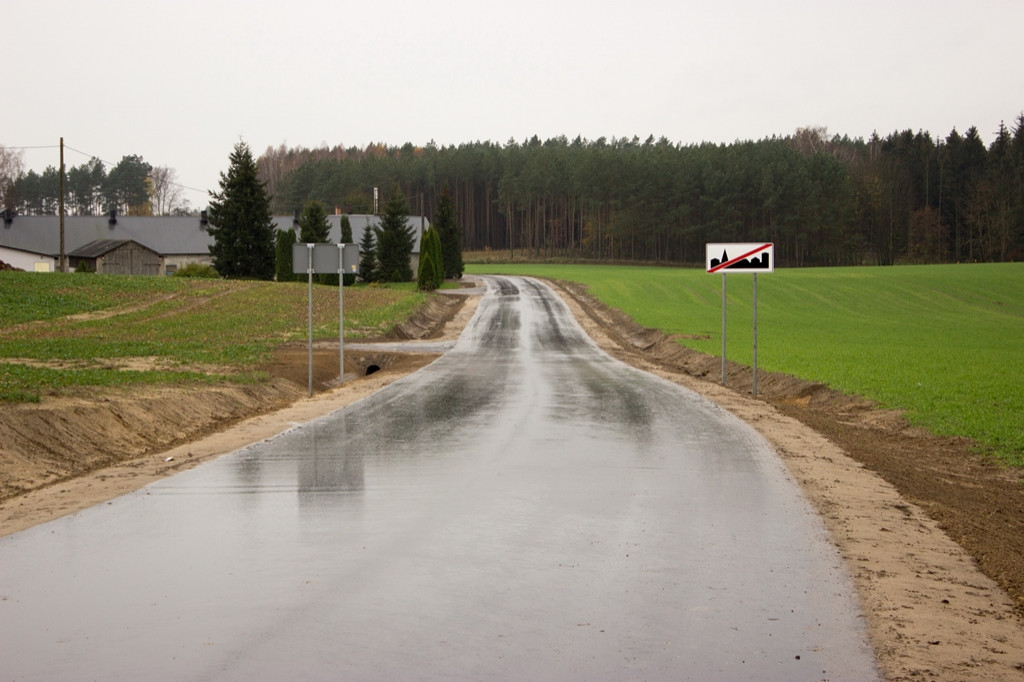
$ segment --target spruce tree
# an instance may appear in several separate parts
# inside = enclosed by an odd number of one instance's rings
[[[225,278],[239,278],[272,279],[275,274],[275,230],[270,211],[270,198],[263,183],[259,180],[255,161],[247,145],[239,141],[229,158],[230,166],[226,173],[221,173],[219,193],[210,192],[209,221],[208,231],[214,240],[210,247],[214,267]]]
[[[360,241],[360,250],[359,275],[364,282],[369,283],[377,280],[377,269],[375,236],[375,227],[371,225],[367,225]]]
[[[351,224],[347,215],[342,215],[340,221],[340,242],[343,244],[353,244],[353,237]],[[352,273],[347,273],[343,275],[343,284],[350,287],[356,281],[356,274]]]
[[[393,282],[407,282],[412,280],[413,276],[410,260],[414,244],[413,231],[407,226],[408,205],[404,195],[396,184],[385,205],[385,211],[376,234],[376,256],[381,280]]]
[[[314,200],[306,202],[298,219],[299,229],[300,227],[299,242],[309,244],[321,244],[330,242],[329,234],[330,228],[324,203]],[[338,274],[321,273],[314,276],[314,281],[320,284],[338,286]]]
[[[434,223],[440,239],[441,253],[443,260],[443,272],[444,278],[460,279],[464,271],[464,266],[461,248],[462,236],[455,217],[453,204],[447,187],[445,187],[439,200]]]
[[[276,238],[276,256],[275,260],[276,270],[276,278],[278,282],[295,281],[298,277],[293,271],[293,262],[292,247],[296,242],[296,236],[292,229],[277,231]]]
[[[299,226],[300,230],[299,241],[303,243],[327,243],[329,239],[329,224],[324,204],[318,201],[308,201],[305,205],[299,218]]]
[[[434,262],[434,280],[436,284],[435,288],[440,288],[443,284],[445,279],[442,246],[439,233],[436,229],[431,228],[429,231],[431,234],[431,239],[430,246]]]

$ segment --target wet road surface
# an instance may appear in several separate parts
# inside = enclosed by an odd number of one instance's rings
[[[257,679],[868,680],[879,677],[847,576],[821,525],[768,447],[748,426],[694,394],[616,362],[595,348],[551,290],[532,279],[488,278],[490,291],[455,347],[435,363],[348,408],[98,507],[0,540],[0,680],[103,679],[247,680]]]

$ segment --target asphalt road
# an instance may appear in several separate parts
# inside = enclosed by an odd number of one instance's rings
[[[456,346],[437,362],[344,410],[84,512],[0,539],[0,679],[351,680],[445,679],[450,680],[870,680],[879,677],[849,580],[819,521],[766,443],[748,426],[695,394],[614,361],[594,347],[550,288],[527,278],[490,278],[488,294]]]

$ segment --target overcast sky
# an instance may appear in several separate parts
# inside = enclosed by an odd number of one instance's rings
[[[709,0],[519,0],[497,4],[472,0],[274,0],[169,0],[160,4],[135,0],[0,0],[3,62],[0,144],[11,147],[53,146],[64,136],[67,166],[81,165],[92,154],[112,164],[128,154],[140,154],[149,164],[174,168],[194,209],[205,206],[235,144],[243,139],[257,156],[269,146],[365,145],[369,142],[456,145],[464,142],[556,137],[663,137],[679,143],[726,142],[786,135],[805,125],[856,138],[907,129],[928,131],[938,138],[976,125],[987,145],[1003,120],[1010,129],[1024,108],[1024,58],[1020,41],[1024,19],[1023,0]],[[24,151],[25,166],[39,171],[59,163],[57,148]]]

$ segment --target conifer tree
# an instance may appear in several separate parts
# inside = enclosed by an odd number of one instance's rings
[[[445,278],[442,246],[439,233],[436,229],[431,228],[428,232],[431,232],[431,238],[430,247],[433,258],[435,288],[439,288],[443,285]]]
[[[409,282],[413,277],[410,260],[414,244],[413,231],[407,226],[407,218],[409,210],[406,198],[397,184],[393,189],[385,205],[385,212],[376,231],[376,257],[380,279],[392,282]]]
[[[428,291],[436,288],[433,277],[434,267],[433,257],[431,251],[424,249],[421,242],[418,277],[417,281],[418,289],[422,291]]]
[[[345,244],[353,244],[353,237],[351,224],[347,215],[342,215],[340,221],[340,243]],[[356,274],[352,273],[347,273],[343,275],[343,284],[350,287],[356,281]]]
[[[294,281],[299,277],[293,271],[293,262],[292,247],[296,242],[296,236],[292,229],[277,231],[276,238],[276,256],[275,260],[276,270],[276,278],[278,282]]]
[[[299,241],[303,243],[327,243],[329,239],[329,225],[324,204],[318,201],[309,201],[305,205],[299,219],[300,236]]]
[[[433,290],[438,288],[443,284],[444,278],[441,245],[437,231],[433,226],[426,231],[421,242],[418,278],[418,289],[423,290]]]
[[[300,230],[299,241],[306,244],[315,244],[330,243],[329,233],[330,229],[325,206],[322,202],[313,200],[305,204],[298,220]],[[315,281],[320,284],[338,286],[338,274],[320,273],[315,276]]]
[[[359,275],[362,280],[367,283],[377,281],[377,269],[375,235],[376,227],[369,224],[363,233],[360,243],[360,250]]]
[[[443,278],[461,278],[464,268],[461,245],[462,240],[461,231],[457,223],[450,194],[446,185],[443,191],[436,211],[434,226],[437,230],[440,242],[440,248],[443,259]]]
[[[271,279],[275,276],[275,230],[270,211],[270,198],[263,183],[259,180],[255,161],[246,143],[238,142],[229,158],[230,166],[226,173],[221,173],[219,193],[210,192],[209,221],[208,231],[214,240],[210,247],[214,267],[225,278],[240,278]]]

